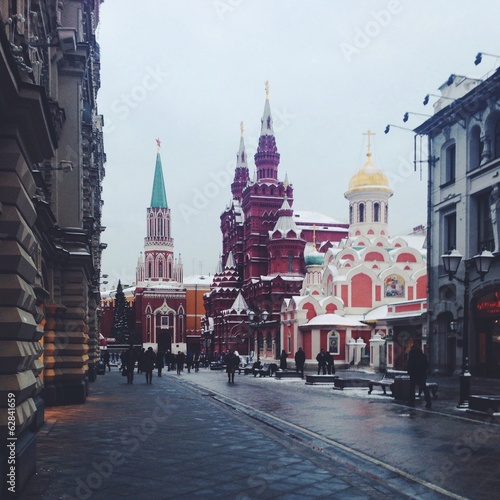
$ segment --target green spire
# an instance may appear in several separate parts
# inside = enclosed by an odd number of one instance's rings
[[[159,152],[158,151],[156,159],[156,164],[154,178],[152,195],[151,202],[151,208],[168,208],[164,180],[163,176],[161,160]]]

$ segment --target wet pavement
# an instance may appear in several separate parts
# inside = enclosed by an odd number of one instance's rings
[[[171,499],[192,497],[237,499],[266,498],[453,498],[494,499],[500,486],[500,429],[498,418],[457,410],[458,382],[456,378],[437,379],[439,390],[430,412],[419,399],[413,409],[376,390],[369,396],[366,388],[335,390],[330,386],[308,386],[303,381],[236,375],[235,384],[228,384],[226,373],[205,370],[178,375],[167,371],[162,378],[154,377],[152,385],[146,385],[144,375],[136,375],[134,385],[128,385],[116,368],[92,385],[86,405],[46,409],[46,423],[38,436],[38,472],[21,495],[22,499],[91,498],[126,498]],[[500,394],[499,381],[472,380],[473,392]],[[363,374],[349,372],[341,375],[367,377]]]

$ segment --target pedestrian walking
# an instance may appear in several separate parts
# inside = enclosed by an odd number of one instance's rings
[[[286,370],[287,368],[287,359],[288,355],[286,351],[284,349],[281,351],[280,358],[280,370]]]
[[[127,374],[127,384],[133,384],[134,373],[136,360],[136,354],[134,349],[131,344],[128,349],[124,353],[124,368]]]
[[[431,399],[429,390],[426,382],[427,376],[427,372],[429,365],[427,357],[423,352],[421,347],[421,343],[419,340],[415,340],[408,354],[407,366],[407,370],[410,377],[410,386],[409,403],[414,405],[416,387],[418,384],[419,392],[423,390],[426,403],[425,408],[431,408]]]
[[[186,355],[181,351],[178,351],[178,353],[176,357],[177,373],[179,376],[181,373],[182,370],[183,372],[184,364],[186,359]]]
[[[316,356],[316,359],[318,363],[318,374],[319,376],[321,369],[322,371],[325,376],[327,372],[327,357],[324,349],[321,349],[320,353]]]
[[[103,356],[103,360],[106,367],[107,365],[109,371],[111,370],[110,361],[110,354],[108,350],[105,350]]]
[[[228,375],[228,383],[234,383],[234,378],[236,369],[239,365],[240,359],[236,354],[234,354],[232,350],[229,350],[225,357],[226,368],[226,372]]]
[[[143,369],[145,373],[146,377],[146,383],[151,385],[152,381],[152,376],[153,370],[155,366],[156,355],[151,346],[144,352],[142,361],[143,365]]]
[[[159,351],[158,351],[156,356],[155,365],[158,371],[158,377],[161,377],[162,375],[162,370],[164,366],[164,353]]]
[[[195,372],[199,372],[199,368],[201,359],[201,356],[199,352],[196,352],[193,357],[193,360]]]
[[[191,372],[191,368],[193,365],[193,353],[190,351],[188,351],[186,358],[186,364],[188,372],[189,373]]]
[[[327,363],[327,373],[330,375],[335,374],[334,360],[332,355],[330,352],[326,351]]]
[[[144,361],[145,348],[141,348],[137,357],[137,367],[138,371],[136,372],[139,374],[143,372],[144,370],[144,366],[143,359]]]
[[[303,379],[305,360],[306,358],[305,353],[302,348],[303,347],[299,347],[298,351],[295,354],[295,360],[296,372],[301,374],[301,376]]]

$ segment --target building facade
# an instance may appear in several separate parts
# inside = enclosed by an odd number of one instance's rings
[[[278,358],[280,351],[280,310],[283,299],[297,294],[301,287],[305,271],[303,256],[305,245],[316,237],[319,245],[326,248],[346,235],[348,225],[318,213],[293,210],[293,188],[286,175],[280,179],[279,170],[280,157],[274,132],[269,96],[269,89],[266,84],[266,97],[257,151],[254,156],[255,174],[250,177],[242,127],[234,177],[231,187],[232,201],[221,215],[222,251],[219,267],[213,279],[210,291],[205,297],[204,335],[213,352],[221,353],[232,347],[245,355],[254,352],[265,358]],[[254,320],[249,320],[248,309],[256,314]]]
[[[429,173],[428,214],[429,228],[429,328],[431,335],[431,363],[436,370],[445,373],[452,373],[460,369],[464,360],[463,341],[468,339],[467,348],[472,375],[500,378],[500,266],[498,261],[500,212],[499,196],[500,152],[500,109],[497,103],[500,92],[500,70],[496,71],[484,81],[453,75],[440,88],[442,97],[434,104],[434,115],[414,130],[417,134],[428,137]],[[454,248],[464,257],[455,278],[450,278],[444,271],[442,255]],[[474,266],[473,258],[485,249],[494,253],[494,259],[490,271],[481,279]],[[466,278],[469,282],[466,287],[463,282]],[[464,338],[464,328],[468,334]]]
[[[406,369],[406,354],[416,339],[427,344],[426,315],[427,308],[426,295],[427,281],[425,241],[425,233],[404,237],[389,237],[389,199],[393,194],[386,175],[374,165],[369,142],[366,163],[351,179],[345,196],[349,202],[349,235],[323,253],[319,251],[314,243],[306,248],[305,262],[307,271],[300,294],[284,301],[281,310],[281,343],[291,358],[300,346],[305,351],[307,363],[314,365],[316,356],[322,349],[330,353],[337,366],[368,365],[377,371],[389,368]]]
[[[101,186],[105,159],[102,136],[102,118],[97,112],[96,98],[100,83],[99,77],[100,57],[95,32],[99,19],[99,0],[46,2],[38,1],[0,0],[0,385],[3,394],[13,394],[16,408],[16,486],[18,492],[35,469],[36,431],[44,422],[44,406],[85,402],[89,388],[88,382],[96,379],[95,366],[99,356],[98,306],[101,253],[105,245],[101,243]],[[7,437],[7,397],[0,402],[0,437]],[[5,477],[5,448],[0,451],[0,473]]]

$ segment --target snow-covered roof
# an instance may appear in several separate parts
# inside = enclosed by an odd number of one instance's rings
[[[298,210],[294,209],[294,216],[296,224],[304,225],[308,224],[310,225],[317,224],[315,225],[326,224],[331,224],[335,225],[340,224],[345,224],[345,222],[340,221],[324,214],[318,212],[312,211]]]
[[[210,286],[211,282],[212,282],[213,276],[209,275],[192,275],[194,276],[184,277],[183,280],[183,284],[188,285],[205,285]]]
[[[360,321],[364,318],[359,315],[351,315],[341,316],[337,314],[331,313],[329,314],[325,314],[319,315],[311,319],[307,324],[302,326],[340,326],[363,327],[368,326]]]

